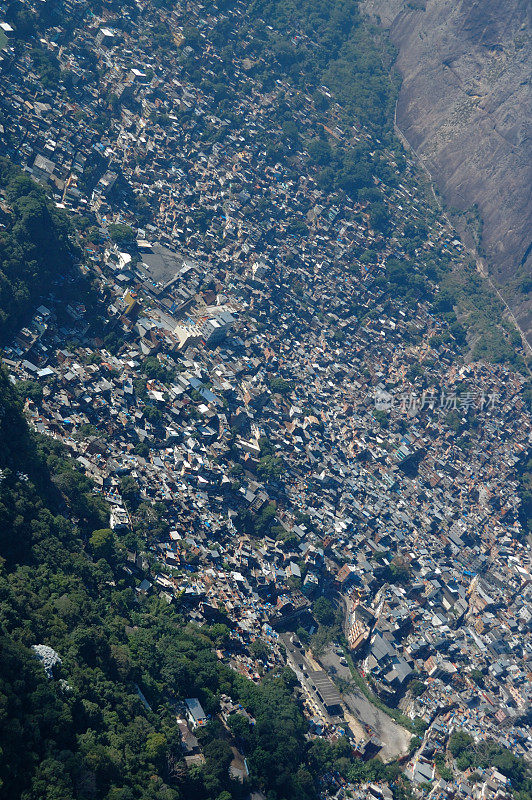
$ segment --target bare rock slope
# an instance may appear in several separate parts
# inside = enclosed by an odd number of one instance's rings
[[[387,28],[398,50],[397,66],[403,78],[396,113],[398,127],[426,165],[449,207],[464,211],[476,204],[483,222],[482,245],[492,277],[503,290],[524,331],[531,335],[532,315],[522,281],[532,276],[532,208],[531,69],[532,65],[531,24],[532,6],[528,0],[382,0],[362,0],[363,10]],[[465,218],[455,218],[455,224],[460,228]]]

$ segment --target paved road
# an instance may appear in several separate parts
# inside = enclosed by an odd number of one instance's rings
[[[335,651],[333,647],[329,647],[319,659],[322,664],[330,673],[350,682],[352,687],[351,691],[343,694],[343,698],[349,709],[359,721],[370,728],[382,742],[383,746],[379,756],[385,761],[392,760],[407,753],[412,734],[404,728],[396,723],[385,713],[371,703],[352,681],[352,677],[349,668],[340,662],[340,657]]]

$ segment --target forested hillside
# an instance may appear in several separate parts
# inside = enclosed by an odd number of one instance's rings
[[[72,267],[71,246],[68,239],[71,226],[68,218],[49,202],[43,189],[27,176],[25,176],[6,159],[2,158],[0,162],[0,189],[4,193],[0,199],[0,261],[0,341],[24,320],[26,314],[33,309],[56,281],[65,282]]]
[[[296,41],[260,30],[257,23],[257,52],[271,52],[282,71],[290,76],[295,86],[305,91],[312,87],[317,89],[322,82],[329,86],[348,114],[353,114],[379,136],[386,139],[393,134],[392,118],[397,87],[391,69],[394,54],[393,50],[375,28],[371,27],[360,13],[357,0],[341,0],[331,5],[320,0],[272,2],[265,0],[255,0],[249,11],[250,21],[264,19],[277,31],[289,30],[294,27],[301,32]],[[317,100],[324,102],[323,96],[318,93]],[[272,72],[277,68],[272,64]]]
[[[244,790],[228,777],[227,767],[232,757],[225,732],[215,722],[202,733],[206,765],[186,771],[174,710],[175,702],[189,696],[198,696],[208,712],[215,714],[220,691],[246,703],[258,721],[249,743],[251,772],[259,784],[284,790],[292,786],[290,797],[313,797],[314,790],[303,739],[304,719],[290,698],[291,674],[270,679],[261,689],[245,681],[219,662],[213,649],[229,632],[222,626],[200,631],[185,627],[177,611],[155,599],[140,607],[131,584],[122,568],[124,558],[118,543],[106,528],[107,510],[92,494],[89,482],[65,459],[58,444],[34,438],[25,424],[16,394],[2,371],[0,378],[0,516],[2,520],[0,591],[1,656],[0,661],[0,777],[3,797],[44,799],[181,797],[218,798],[224,790],[237,797]],[[62,659],[50,679],[30,648],[40,643],[52,647]],[[136,686],[140,685],[153,711],[145,709]],[[91,536],[93,529],[103,529],[104,535]]]

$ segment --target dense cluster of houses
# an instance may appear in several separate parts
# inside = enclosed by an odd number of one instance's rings
[[[25,404],[34,429],[61,440],[112,507],[110,526],[130,544],[127,568],[136,579],[139,596],[157,592],[170,603],[178,601],[193,621],[230,624],[230,638],[219,652],[237,670],[254,680],[286,659],[278,631],[287,626],[315,632],[312,604],[324,594],[345,609],[344,636],[361,672],[379,698],[429,726],[407,767],[415,786],[430,785],[431,798],[505,799],[505,778],[492,770],[470,789],[461,777],[445,782],[433,764],[454,726],[478,739],[492,738],[520,755],[529,755],[532,657],[531,557],[520,517],[518,471],[530,441],[531,426],[524,393],[525,379],[502,364],[462,363],[450,321],[429,306],[389,292],[383,276],[388,259],[443,260],[451,269],[464,258],[462,247],[443,219],[425,211],[411,162],[403,165],[357,124],[347,129],[334,103],[321,121],[313,100],[279,81],[268,91],[254,77],[247,58],[233,60],[237,101],[229,120],[220,112],[214,96],[194,82],[186,65],[198,44],[187,44],[187,28],[193,23],[201,43],[219,21],[196,3],[174,4],[171,12],[137,1],[144,35],[131,35],[130,12],[87,14],[85,2],[64,2],[77,34],[65,40],[60,24],[46,29],[40,44],[64,70],[56,88],[43,83],[29,48],[7,39],[0,66],[2,129],[5,151],[49,190],[59,206],[96,224],[79,234],[84,253],[82,268],[96,281],[107,321],[100,331],[81,299],[60,314],[51,294],[3,351],[13,381],[29,381],[41,388]],[[272,161],[264,146],[264,134],[282,138],[279,103],[285,102],[304,137],[322,127],[337,147],[363,146],[388,164],[372,178],[391,215],[386,233],[372,227],[367,200],[327,193],[305,154]],[[165,522],[141,542],[131,535],[140,514],[149,520],[148,507]],[[163,23],[174,45],[164,52],[146,45]],[[386,786],[351,787],[352,796],[389,799]],[[141,506],[122,497],[125,476],[134,480]],[[193,728],[201,724],[201,710],[191,698],[186,711]],[[204,69],[220,61],[220,52],[209,46],[202,54]],[[236,26],[245,6],[237,2],[224,16]],[[410,241],[406,227],[426,226],[426,237]],[[106,126],[97,123],[109,105],[115,109]],[[131,240],[115,235],[126,224]]]

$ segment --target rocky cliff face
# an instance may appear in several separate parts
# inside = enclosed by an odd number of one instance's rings
[[[397,66],[403,79],[397,107],[397,125],[427,166],[448,207],[464,211],[476,204],[483,223],[481,244],[494,282],[503,288],[504,294],[530,339],[532,330],[531,294],[524,293],[523,279],[532,277],[532,195],[531,82],[532,47],[530,38],[532,5],[526,0],[362,0],[363,10],[390,30],[390,35],[398,50]],[[474,213],[454,217],[455,224],[464,234],[466,217],[473,221]]]

